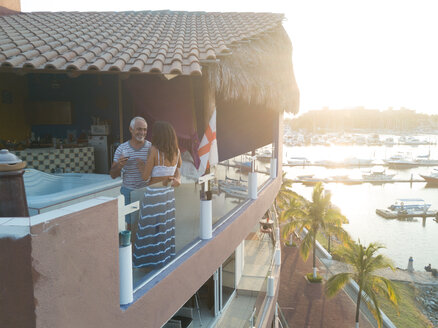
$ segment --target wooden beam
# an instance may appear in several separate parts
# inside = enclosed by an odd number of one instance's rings
[[[118,99],[119,119],[119,126],[120,136],[119,141],[121,145],[123,142],[123,117],[122,98],[122,84],[120,75],[117,75],[118,83]]]
[[[210,119],[216,108],[215,97],[215,90],[213,86],[209,83],[208,74],[209,67],[204,66],[203,69],[202,81],[203,97],[203,125],[205,132],[209,124]],[[206,188],[202,189],[206,190],[206,199],[211,200],[212,198],[211,190],[210,185],[210,179],[205,183],[207,183]],[[210,169],[208,167],[204,175],[208,175],[210,173]]]
[[[209,83],[208,74],[209,67],[204,66],[203,69],[202,83],[203,89],[203,102],[204,130],[205,131],[208,126],[211,117],[216,107],[215,98],[215,91],[213,86]]]

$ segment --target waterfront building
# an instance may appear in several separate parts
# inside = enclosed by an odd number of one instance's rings
[[[165,11],[113,12],[8,13],[0,18],[0,84],[1,96],[0,143],[36,170],[24,173],[29,203],[36,204],[30,217],[0,217],[0,280],[2,284],[0,299],[0,321],[4,327],[180,327],[241,326],[270,327],[275,317],[280,268],[278,239],[273,202],[281,184],[283,111],[297,113],[299,97],[292,66],[292,45],[282,25],[284,15],[268,13],[230,13],[176,12]],[[77,187],[82,194],[68,193],[68,185],[75,176],[84,179],[96,173],[107,174],[115,143],[127,140],[129,119],[135,116],[144,116],[151,127],[156,120],[168,120],[174,125],[183,157],[183,183],[175,191],[175,257],[158,267],[132,270],[133,284],[132,300],[126,303],[121,298],[120,276],[126,265],[120,261],[119,234],[123,229],[125,207],[113,192],[119,185],[94,190],[96,180]],[[199,184],[197,178],[198,144],[215,112],[219,165],[210,169],[215,179]],[[255,152],[267,146],[271,151],[271,161],[258,161]],[[204,216],[203,201],[211,201],[211,215]],[[246,173],[235,163],[250,162],[250,169]],[[93,139],[102,140],[103,148],[94,143]]]

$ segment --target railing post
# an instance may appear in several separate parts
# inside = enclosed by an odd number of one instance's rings
[[[255,172],[250,172],[248,175],[248,194],[249,198],[254,200],[257,199],[257,173]]]
[[[254,155],[255,156],[250,156],[249,158],[251,162],[251,171],[248,175],[248,197],[253,200],[257,199],[258,188],[257,181],[257,174],[255,171],[255,161],[257,157]]]
[[[212,198],[211,191],[205,190],[205,186],[208,185],[208,181],[214,179],[214,175],[215,174],[211,173],[206,175],[199,178],[198,181],[201,185],[200,208],[200,238],[205,240],[212,238]]]
[[[200,238],[203,239],[211,239],[212,237],[212,200],[205,199],[201,199],[200,202]]]
[[[128,304],[133,302],[133,286],[132,263],[132,257],[131,236],[131,232],[128,230],[124,230],[119,233],[119,262],[120,284],[120,304],[123,305]]]
[[[274,179],[277,177],[277,159],[275,158],[271,158],[270,163],[270,176],[273,180]]]
[[[281,243],[280,236],[280,228],[278,227],[275,228],[275,232],[276,242],[277,240],[280,244]]]
[[[275,259],[275,264],[276,266],[280,266],[281,264],[281,248],[277,246],[275,249],[275,255],[274,253]]]
[[[275,287],[274,289],[275,283],[275,278],[272,276],[268,276],[267,287],[267,296],[270,297],[274,297],[275,291]]]
[[[123,195],[118,195],[118,216],[119,238],[119,279],[120,305],[128,304],[133,302],[133,279],[132,256],[131,231],[125,229],[125,215],[135,212],[139,210],[139,201],[134,202],[125,206],[125,200]]]

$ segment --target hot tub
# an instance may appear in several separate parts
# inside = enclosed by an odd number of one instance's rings
[[[26,169],[23,176],[30,216],[42,213],[76,203],[99,196],[117,197],[120,193],[119,191],[122,182],[121,178],[113,179],[108,175],[104,174],[76,173],[52,174],[45,173],[34,169]]]

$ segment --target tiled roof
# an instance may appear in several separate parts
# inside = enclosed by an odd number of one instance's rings
[[[259,37],[264,33],[280,25],[284,17],[282,14],[262,13],[216,13],[194,12],[150,11],[139,12],[94,12],[24,13],[0,17],[0,67],[89,71],[110,71],[192,75],[200,75],[202,61],[216,60],[218,56],[229,54],[233,44]]]

